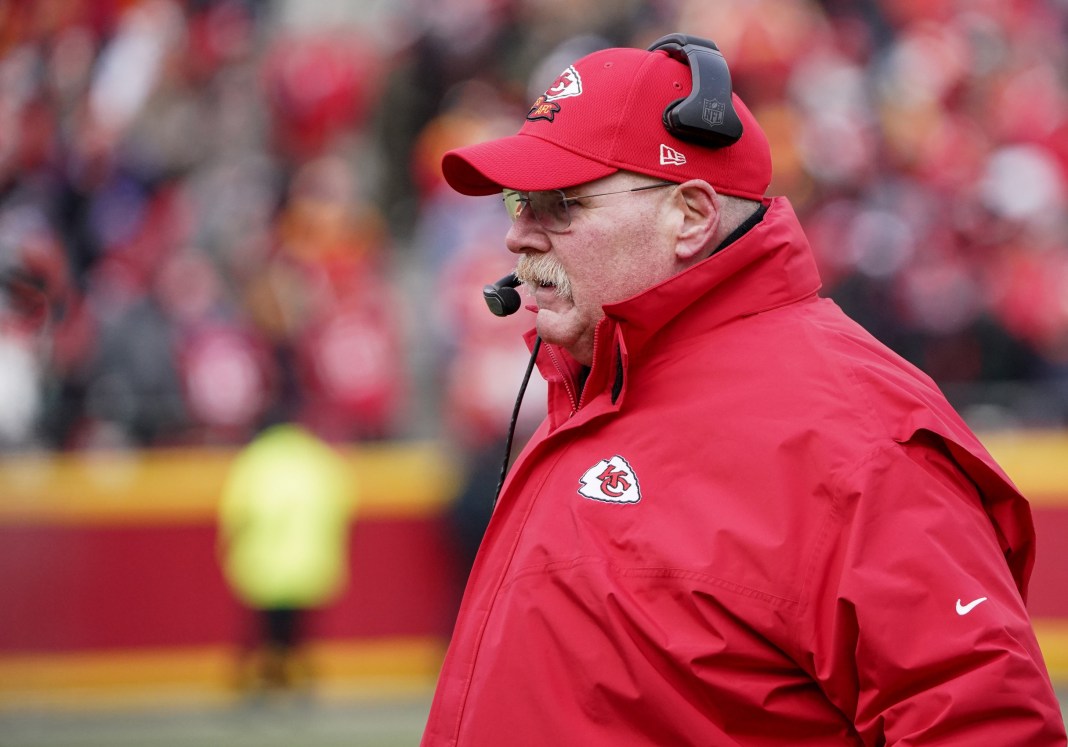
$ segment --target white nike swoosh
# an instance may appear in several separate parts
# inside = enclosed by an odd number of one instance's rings
[[[981,597],[967,604],[962,604],[960,599],[957,600],[956,605],[956,610],[957,614],[962,616],[967,614],[973,610],[976,606],[985,601],[987,601],[987,597]]]

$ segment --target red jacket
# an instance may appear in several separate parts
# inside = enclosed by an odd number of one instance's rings
[[[471,575],[424,735],[423,745],[549,746],[702,745],[1065,745],[1064,725],[1023,601],[1035,550],[1028,504],[927,377],[884,347],[816,292],[821,284],[806,240],[787,200],[778,198],[759,225],[719,254],[627,301],[610,306],[597,332],[594,363],[578,400],[577,365],[559,349],[544,347],[538,363],[550,386],[548,416],[511,470]]]

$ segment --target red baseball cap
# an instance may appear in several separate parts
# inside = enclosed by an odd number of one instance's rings
[[[758,200],[764,197],[772,175],[771,150],[764,132],[740,98],[732,94],[733,104],[744,129],[741,138],[728,147],[714,148],[677,139],[663,124],[663,112],[672,103],[690,94],[692,83],[689,67],[662,50],[651,52],[634,48],[613,48],[591,53],[569,66],[531,108],[517,135],[451,150],[442,157],[443,176],[452,188],[465,195],[489,195],[506,188],[528,191],[566,188],[604,177],[623,169],[678,183],[702,178],[721,193]]]

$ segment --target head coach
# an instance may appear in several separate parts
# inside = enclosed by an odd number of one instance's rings
[[[601,50],[572,63],[531,107],[517,135],[449,151],[441,164],[448,184],[464,195],[500,194],[513,222],[504,242],[517,259],[515,275],[486,289],[497,312],[506,313],[527,302],[533,363],[549,384],[548,416],[509,469],[471,574],[422,740],[424,745],[606,745],[1065,745],[1064,723],[1024,603],[1035,547],[1029,505],[928,377],[885,347],[825,298],[809,244],[787,198],[767,196],[773,161],[762,128],[731,88],[727,62],[708,40],[673,33],[646,49]]]

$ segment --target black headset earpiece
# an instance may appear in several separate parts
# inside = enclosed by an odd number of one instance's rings
[[[510,315],[518,311],[522,305],[522,299],[516,288],[521,282],[516,275],[513,273],[492,284],[484,286],[483,293],[486,304],[494,315],[502,317]]]
[[[691,70],[692,88],[690,95],[672,102],[664,111],[663,120],[666,129],[677,138],[715,148],[726,147],[738,141],[743,133],[743,126],[733,106],[731,77],[726,61],[713,41],[694,36],[674,33],[662,37],[649,46],[648,51],[663,50],[673,57],[687,64]]]

